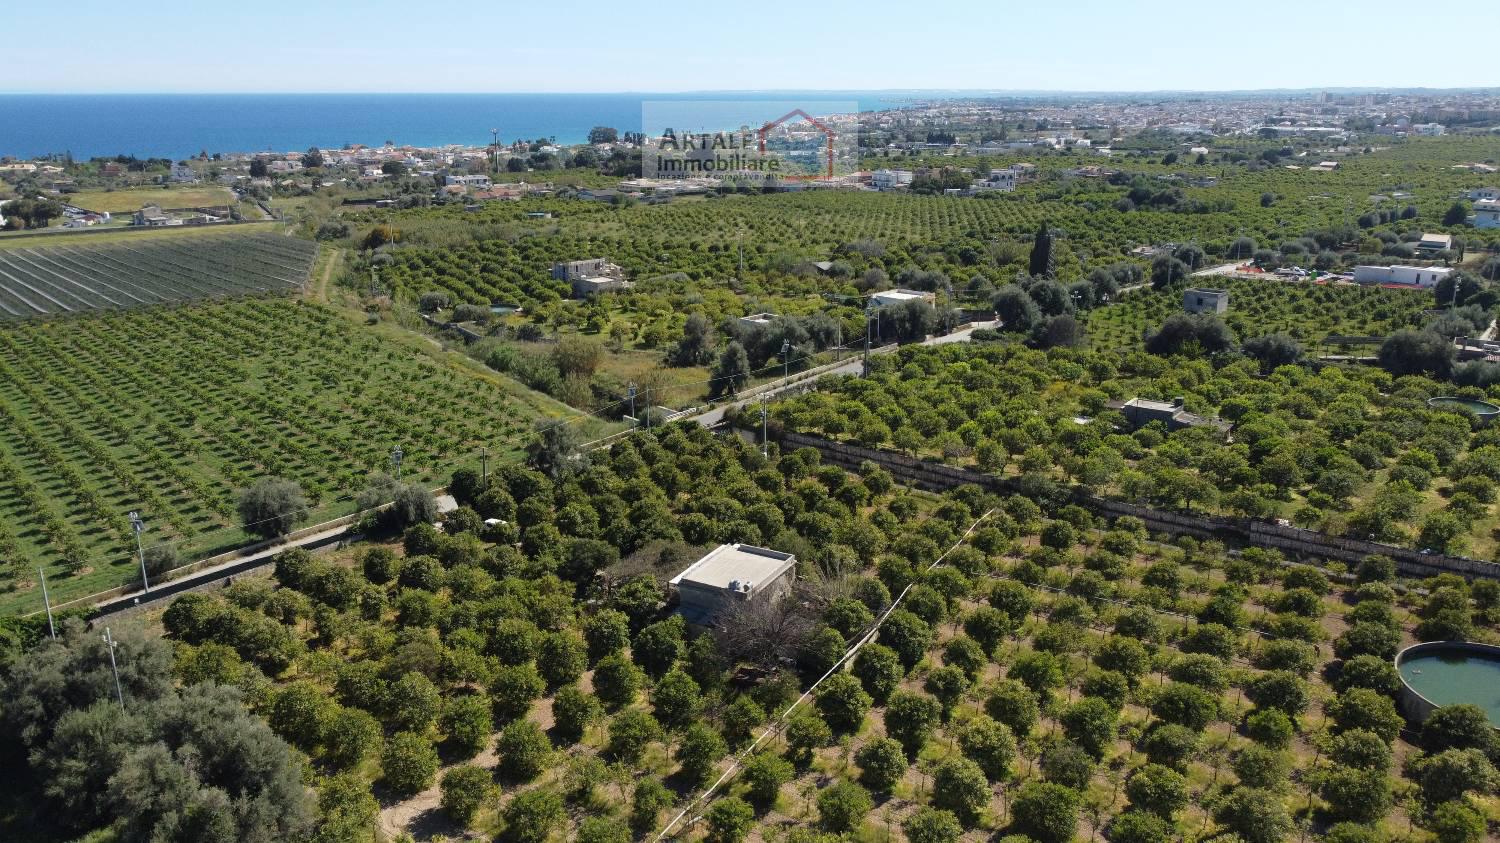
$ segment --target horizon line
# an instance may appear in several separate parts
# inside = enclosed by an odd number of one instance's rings
[[[1071,95],[1250,94],[1323,92],[1377,93],[1384,92],[1451,92],[1500,91],[1500,84],[1478,84],[1462,86],[1386,85],[1310,85],[1298,87],[1092,89],[1000,88],[744,88],[649,90],[414,91],[386,90],[260,90],[256,91],[208,90],[49,91],[45,90],[0,90],[0,96],[504,96],[594,96],[732,94],[815,94],[838,93],[901,94],[1019,95],[1032,96]]]

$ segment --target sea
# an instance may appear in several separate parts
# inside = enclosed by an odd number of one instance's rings
[[[204,153],[286,151],[386,143],[427,147],[457,144],[478,146],[490,143],[494,129],[503,142],[549,138],[563,144],[585,142],[592,127],[607,126],[621,131],[656,131],[650,123],[678,119],[678,130],[722,129],[777,119],[795,107],[816,115],[848,110],[877,111],[956,96],[956,92],[765,91],[755,92],[540,94],[0,94],[0,155],[24,159],[66,153],[79,160],[118,155],[180,159]]]

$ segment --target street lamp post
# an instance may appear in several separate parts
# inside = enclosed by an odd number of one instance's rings
[[[136,542],[144,592],[149,592],[150,588],[144,557],[141,535],[145,528],[144,522],[138,511],[130,511],[129,518]]]
[[[633,424],[637,424],[635,405],[635,400],[637,392],[635,384],[633,382],[628,385],[628,390],[627,394],[629,405],[630,416]]]
[[[395,475],[395,479],[399,481],[401,473],[401,469],[404,456],[404,452],[398,444],[392,451],[390,456],[394,467]]]
[[[781,354],[783,358],[784,372],[783,381],[785,382],[789,377],[789,367],[791,347],[789,339],[784,338],[782,343]]]

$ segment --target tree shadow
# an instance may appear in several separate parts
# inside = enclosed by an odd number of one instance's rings
[[[461,838],[467,829],[453,821],[439,808],[430,808],[415,815],[407,825],[406,830],[414,839],[421,840],[433,839],[440,835],[450,839]]]

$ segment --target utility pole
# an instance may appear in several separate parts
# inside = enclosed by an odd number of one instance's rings
[[[742,226],[738,231],[737,238],[738,244],[739,280],[743,281],[745,272],[744,267],[744,254],[743,245],[744,229]]]
[[[488,460],[488,451],[487,447],[481,447],[481,454],[482,478],[482,488],[488,488],[487,472]]]
[[[404,456],[402,448],[398,444],[392,451],[390,456],[394,467],[395,475],[395,479],[399,481],[401,473],[401,469]]]
[[[635,401],[637,389],[635,385],[632,381],[628,386],[627,396],[629,403],[629,413],[633,424],[638,424],[636,416]]]
[[[863,356],[862,377],[868,377],[870,372],[870,367],[869,360],[871,341],[871,332],[870,328],[873,305],[867,304],[865,315],[866,329],[865,334]]]
[[[50,600],[45,577],[45,571],[44,567],[39,566],[39,573],[45,607],[49,625],[49,632],[52,639],[56,640],[56,634],[54,621],[52,611],[50,605]]]
[[[790,340],[784,337],[780,354],[783,358],[783,365],[784,369],[783,384],[789,379],[789,367],[791,348]]]
[[[138,511],[130,511],[129,518],[136,541],[144,591],[149,593],[150,587],[144,557],[141,535],[145,528],[144,523]]]
[[[124,711],[123,693],[119,677],[115,651],[117,645],[113,638],[109,627],[105,627],[102,639],[106,644],[109,651],[114,681],[117,693],[117,699],[122,711]]]
[[[763,449],[763,457],[768,459],[768,418],[766,396],[763,392],[761,398],[762,443]]]

